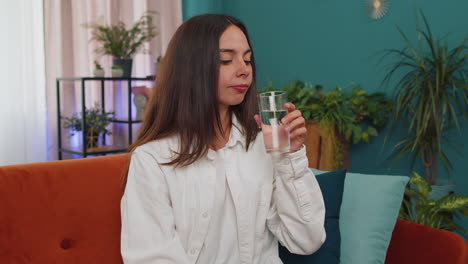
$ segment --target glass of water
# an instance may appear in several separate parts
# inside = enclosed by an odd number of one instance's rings
[[[283,124],[281,120],[288,112],[284,105],[287,101],[287,93],[283,91],[273,91],[269,92],[266,92],[259,94],[259,105],[261,125],[265,146],[267,153],[286,153],[290,151],[290,139],[289,132],[286,128],[287,124]]]

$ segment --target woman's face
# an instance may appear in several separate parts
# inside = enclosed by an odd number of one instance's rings
[[[227,107],[240,104],[243,100],[252,82],[252,66],[250,62],[252,53],[246,37],[242,31],[238,27],[231,25],[222,34],[219,41],[220,63],[217,90],[218,88],[218,101],[220,108],[227,108]]]

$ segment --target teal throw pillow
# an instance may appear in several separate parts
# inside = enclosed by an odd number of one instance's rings
[[[403,197],[405,187],[410,177],[402,176],[380,175],[370,175],[354,173],[347,173],[346,177],[342,203],[341,207],[339,223],[341,235],[341,264],[370,263],[384,263],[387,250],[396,221]]]
[[[313,171],[317,180],[322,192],[326,211],[325,218],[326,241],[318,251],[310,255],[303,256],[290,253],[288,250],[280,245],[279,254],[284,264],[340,264],[340,239],[339,221],[346,170],[344,169],[325,173]]]

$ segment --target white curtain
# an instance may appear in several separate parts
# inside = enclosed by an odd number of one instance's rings
[[[46,97],[44,55],[43,8],[42,1],[32,0],[19,0],[11,1],[1,0],[0,5],[0,33],[2,37],[0,44],[0,57],[6,59],[6,63],[0,63],[0,165],[42,161],[46,160]]]
[[[108,57],[99,57],[93,52],[97,45],[89,42],[90,32],[81,25],[87,22],[96,22],[101,17],[105,23],[113,23],[120,20],[129,25],[138,19],[145,11],[152,10],[157,11],[156,23],[160,34],[146,46],[148,53],[134,56],[133,76],[142,77],[153,74],[155,58],[164,54],[170,38],[182,21],[181,0],[79,0],[16,0],[12,1],[0,0],[0,33],[2,37],[0,44],[0,56],[7,59],[5,63],[0,64],[0,165],[53,160],[57,158],[57,128],[56,77],[90,76],[93,68],[93,61],[98,58],[106,69],[110,68],[112,59]],[[62,104],[69,113],[78,110],[74,105],[79,105],[79,97],[77,91],[62,94]],[[111,97],[110,102],[125,101],[126,97],[116,96],[114,87],[105,87],[108,91],[107,96]],[[96,92],[87,93],[86,104],[90,106],[101,96]],[[125,113],[125,109],[115,109]]]
[[[47,103],[48,107],[47,124],[47,160],[53,160],[57,158],[57,128],[56,77],[79,77],[92,76],[93,60],[99,60],[106,72],[106,76],[110,76],[110,70],[112,63],[112,58],[108,56],[101,56],[95,53],[98,43],[90,43],[90,30],[83,27],[83,23],[92,23],[101,22],[105,24],[112,24],[122,20],[127,26],[131,25],[147,11],[157,11],[155,20],[159,35],[144,47],[147,52],[136,55],[133,59],[133,72],[132,76],[143,77],[154,74],[154,67],[157,57],[163,55],[170,39],[178,26],[182,23],[181,0],[98,0],[82,0],[78,1],[66,0],[44,0],[47,86]],[[127,119],[127,93],[126,86],[121,87],[107,81],[105,86],[106,100],[106,111],[115,111],[119,118]],[[75,112],[80,112],[81,100],[80,83],[63,83],[61,91],[61,115],[68,116]],[[86,106],[91,107],[96,103],[100,102],[100,89],[86,90]],[[126,128],[113,126],[114,138],[126,138]],[[63,140],[70,140],[69,135],[63,133]],[[152,82],[144,84],[150,87]],[[97,82],[91,85],[99,86]],[[137,113],[135,108],[132,113]]]

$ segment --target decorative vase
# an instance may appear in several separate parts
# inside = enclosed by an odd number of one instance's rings
[[[125,76],[124,75],[124,71],[121,69],[112,69],[111,73],[112,77],[116,78],[121,77]]]
[[[93,71],[93,75],[96,77],[104,77],[105,73],[103,69],[94,69]]]
[[[129,78],[127,77],[131,77],[132,71],[132,63],[133,63],[132,59],[129,58],[125,59],[118,58],[114,58],[113,61],[113,65],[119,65],[123,69],[123,73],[122,77]]]

